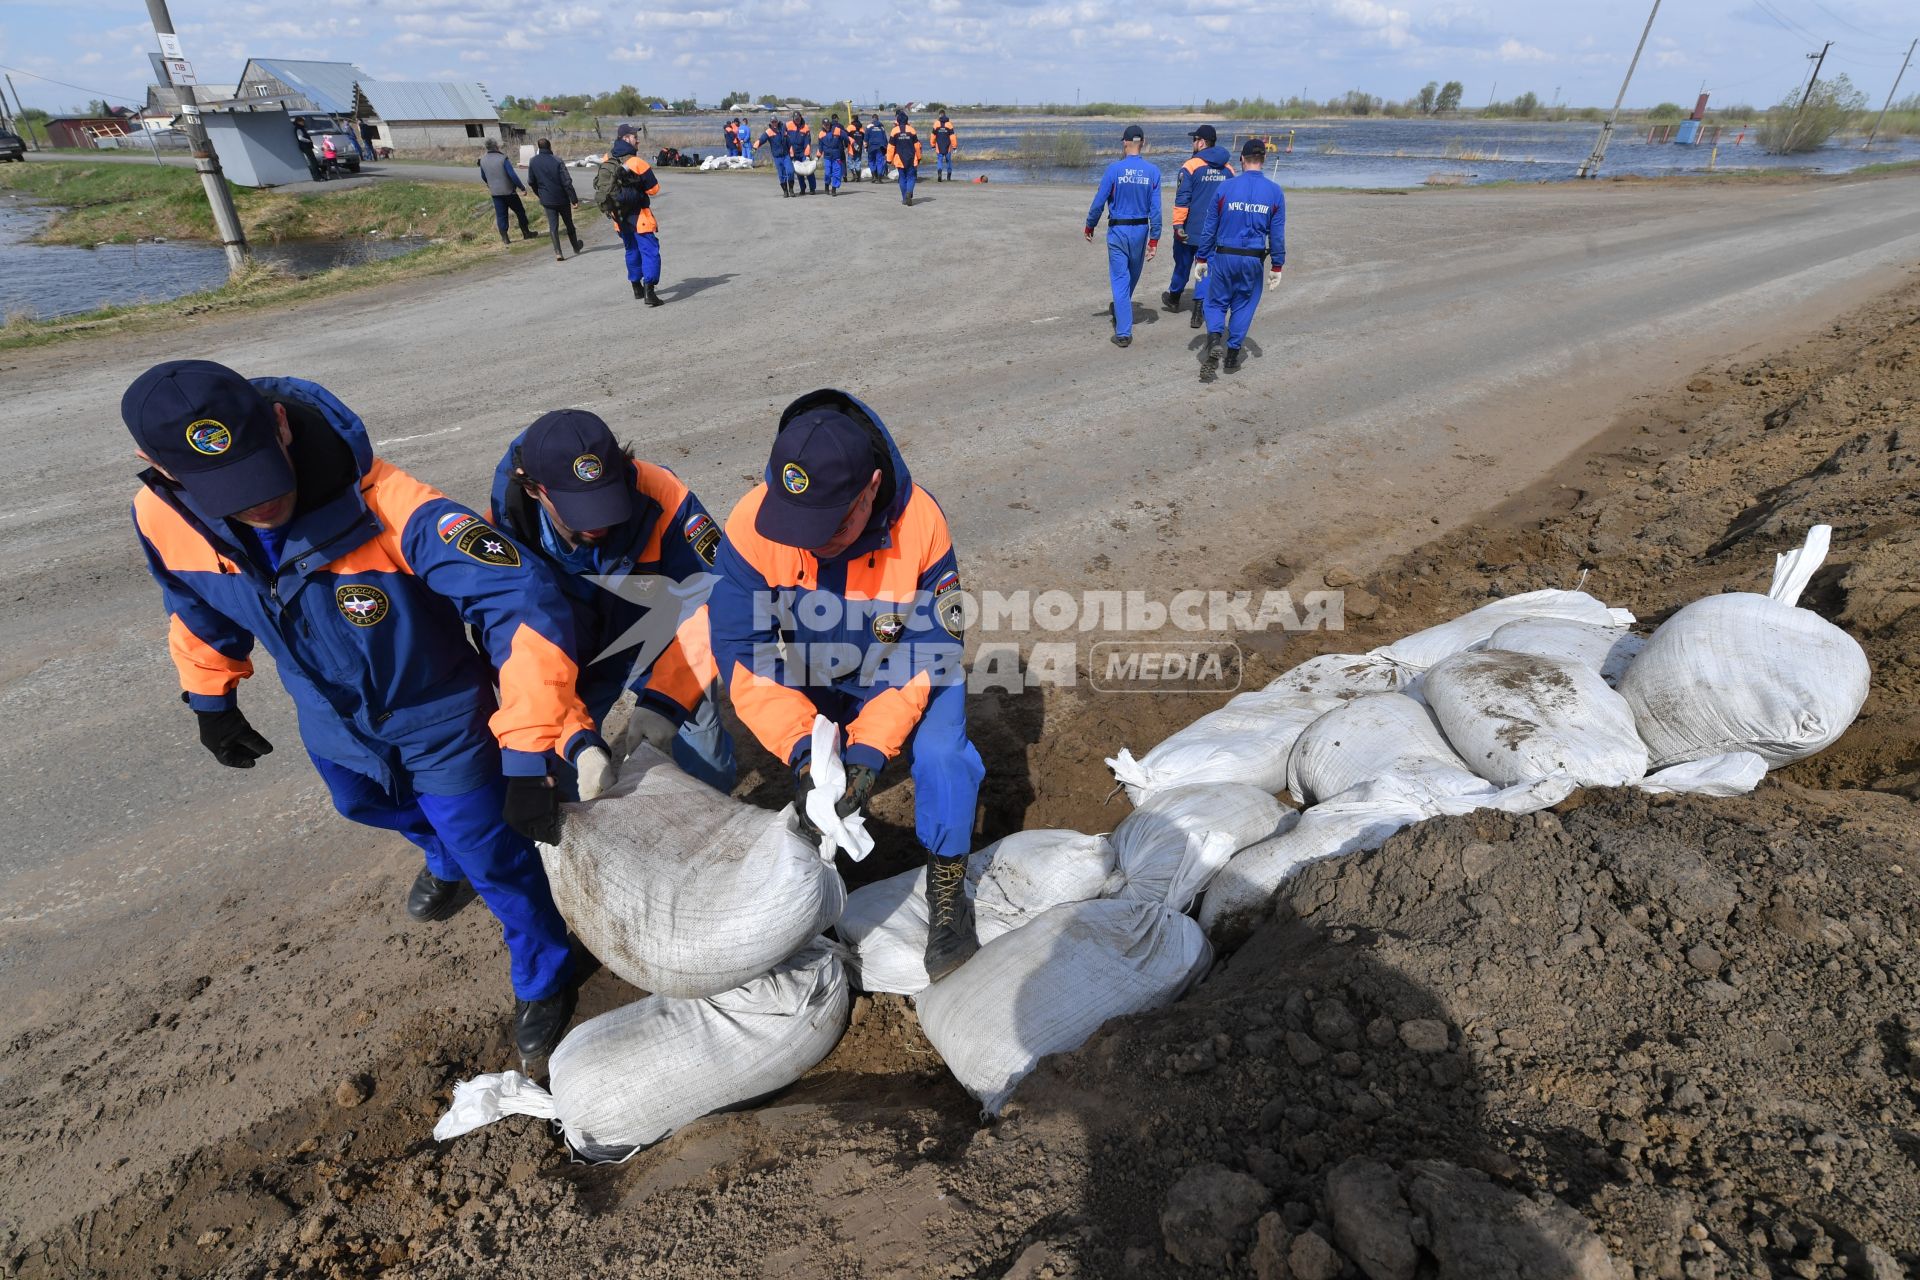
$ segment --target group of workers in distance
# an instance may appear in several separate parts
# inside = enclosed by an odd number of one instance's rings
[[[1244,360],[1243,346],[1262,294],[1280,284],[1285,260],[1284,196],[1279,186],[1262,172],[1267,149],[1264,139],[1253,137],[1242,144],[1237,172],[1211,125],[1200,125],[1189,134],[1193,153],[1181,167],[1173,205],[1174,265],[1168,288],[1160,294],[1164,310],[1178,314],[1190,278],[1195,286],[1189,327],[1208,330],[1200,377],[1210,382],[1223,364],[1227,373],[1238,372]],[[1161,180],[1159,170],[1141,157],[1146,137],[1138,125],[1127,125],[1122,137],[1123,156],[1107,166],[1086,217],[1084,236],[1091,244],[1102,215],[1106,218],[1114,345],[1125,348],[1132,342],[1132,296],[1147,262],[1155,257],[1161,234]]]
[[[631,750],[646,741],[702,782],[731,791],[738,766],[716,702],[723,687],[739,719],[791,775],[799,814],[812,787],[811,726],[823,714],[844,730],[842,816],[861,810],[890,761],[910,755],[918,838],[928,857],[929,974],[945,976],[978,948],[963,876],[984,767],[965,730],[961,579],[941,507],[917,484],[879,414],[844,392],[821,389],[792,402],[776,425],[764,475],[721,526],[671,470],[635,457],[598,415],[572,408],[542,414],[510,441],[497,467],[485,516],[379,458],[364,421],[324,386],[294,377],[249,378],[210,360],[168,360],[144,372],[124,393],[120,411],[146,467],[131,509],[139,543],[168,613],[167,645],[202,745],[222,765],[246,770],[274,749],[238,704],[256,644],[265,648],[296,708],[302,745],[342,817],[406,837],[424,857],[404,904],[415,921],[446,920],[477,894],[498,920],[510,959],[515,1045],[527,1061],[545,1057],[574,1013],[574,956],[534,844],[561,840],[565,800],[600,798]],[[637,702],[617,735],[606,720],[625,689]]]
[[[784,198],[818,193],[822,184],[835,197],[846,180],[884,182],[891,169],[897,176],[903,205],[911,206],[925,148],[905,109],[896,110],[893,128],[884,127],[877,113],[865,124],[856,112],[844,126],[835,112],[817,130],[809,126],[802,112],[794,111],[787,122],[773,117],[757,138],[747,142],[749,128],[742,119],[727,124],[729,154],[751,155],[763,146],[769,152]],[[959,145],[957,130],[943,111],[932,132],[936,181],[953,181],[953,156]]]

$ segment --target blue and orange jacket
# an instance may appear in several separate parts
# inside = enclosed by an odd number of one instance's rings
[[[836,124],[831,124],[822,128],[820,136],[820,147],[823,158],[844,160],[849,146],[849,141],[846,129]]]
[[[769,125],[762,134],[757,145],[764,145],[768,147],[771,156],[778,158],[786,158],[791,156],[787,132],[777,122]]]
[[[865,143],[870,155],[883,152],[887,145],[887,133],[881,122],[876,118],[865,130]]]
[[[888,164],[903,171],[914,171],[922,158],[922,147],[915,130],[910,124],[897,126],[888,137],[888,148],[886,158]]]
[[[812,149],[812,133],[805,123],[789,121],[786,127],[790,155],[797,160],[809,159]]]
[[[660,184],[652,166],[639,155],[633,143],[625,139],[619,139],[602,160],[618,160],[636,179],[634,185],[620,187],[622,212],[613,218],[617,226],[631,216],[636,232],[642,234],[656,233],[659,227],[651,208],[651,199],[660,193]]]
[[[227,520],[208,517],[156,470],[145,471],[132,511],[140,542],[169,612],[169,648],[188,702],[198,712],[234,707],[238,684],[254,672],[250,655],[256,639],[267,648],[298,711],[302,740],[313,754],[354,770],[394,791],[401,780],[424,794],[461,794],[500,776],[546,773],[549,753],[571,757],[594,739],[592,723],[575,693],[577,649],[571,609],[549,567],[468,509],[375,456],[361,420],[322,386],[296,378],[260,378],[252,383],[268,399],[287,406],[297,474],[325,479],[287,525],[276,570],[255,539]],[[467,624],[477,632],[485,658],[466,639]]]
[[[957,129],[948,121],[942,121],[935,126],[930,135],[937,151],[942,155],[949,154],[957,145]]]
[[[587,673],[607,662],[632,671],[629,686],[640,700],[677,724],[683,723],[715,680],[707,606],[702,602],[680,622],[669,645],[644,666],[634,666],[642,636],[629,631],[651,612],[648,605],[627,598],[564,567],[556,566],[560,585],[573,605],[581,668]],[[620,460],[636,492],[634,515],[594,548],[592,574],[602,577],[659,576],[696,590],[709,586],[722,531],[695,495],[671,470],[651,462]],[[524,439],[524,432],[512,442],[495,472],[491,500],[493,518],[528,547],[543,551],[541,508],[514,479],[515,459]],[[653,607],[673,610],[684,597],[676,596]]]
[[[1160,173],[1156,167],[1137,156],[1126,156],[1113,162],[1106,168],[1087,215],[1086,226],[1089,231],[1096,228],[1103,213],[1108,217],[1110,234],[1117,229],[1115,221],[1128,222],[1127,230],[1142,220],[1146,221],[1149,240],[1158,241],[1161,230]]]
[[[1172,224],[1178,237],[1191,240],[1198,234],[1205,219],[1212,211],[1212,196],[1217,193],[1219,184],[1235,174],[1226,149],[1216,145],[1197,152],[1182,165],[1177,182],[1172,215]]]
[[[1229,179],[1216,189],[1213,214],[1195,242],[1197,259],[1209,260],[1218,246],[1245,251],[1265,250],[1272,270],[1278,270],[1285,262],[1284,197],[1280,186],[1260,172],[1246,172]]]
[[[810,552],[770,542],[755,531],[755,518],[770,484],[783,482],[771,473],[738,503],[728,518],[711,605],[715,656],[736,713],[769,752],[795,766],[808,757],[816,709],[806,689],[833,690],[859,707],[848,728],[845,760],[877,769],[898,754],[918,724],[935,687],[963,680],[960,581],[946,518],[934,498],[915,484],[892,437],[872,409],[842,392],[822,389],[794,401],[783,414],[779,430],[813,407],[832,406],[870,427],[883,481],[868,528],[841,558],[822,563]]]
[[[738,144],[739,139],[734,123],[729,122],[723,126],[723,143],[730,149]]]

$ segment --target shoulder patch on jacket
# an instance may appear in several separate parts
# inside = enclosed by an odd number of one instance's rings
[[[720,536],[720,530],[710,516],[702,512],[694,514],[684,525],[684,536],[697,555],[711,568],[715,563]]]
[[[504,567],[519,567],[522,558],[513,542],[474,515],[462,512],[450,512],[439,518],[436,528],[440,538],[460,552],[479,562]]]

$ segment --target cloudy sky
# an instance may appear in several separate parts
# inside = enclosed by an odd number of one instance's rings
[[[816,98],[1022,102],[1115,100],[1167,104],[1258,94],[1323,99],[1353,88],[1402,99],[1430,79],[1461,79],[1468,105],[1531,90],[1544,101],[1609,105],[1645,17],[1648,0],[1589,0],[1577,5],[1524,0],[1161,0],[1151,5],[1098,0],[813,0],[678,0],[649,4],[581,0],[323,0],[306,4],[173,0],[170,10],[202,82],[234,81],[248,55],[353,61],[377,78],[479,80],[496,96],[603,90],[626,82],[654,95],[716,101],[731,90]],[[1667,0],[1628,99],[1629,106],[1690,100],[1703,84],[1722,102],[1771,102],[1805,77],[1807,51],[1834,40],[1827,72],[1846,72],[1875,99],[1884,94],[1920,21],[1912,0]],[[153,38],[141,0],[0,0],[0,58],[27,103],[61,111],[100,93],[140,100]]]

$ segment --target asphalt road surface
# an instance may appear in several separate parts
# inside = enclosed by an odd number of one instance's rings
[[[217,898],[254,893],[291,905],[348,893],[365,850],[394,844],[332,818],[267,662],[242,696],[251,718],[280,749],[249,774],[219,769],[199,746],[165,652],[165,621],[127,522],[136,466],[117,408],[122,389],[154,360],[190,355],[324,382],[364,416],[384,456],[477,506],[505,440],[545,409],[575,404],[603,414],[648,457],[677,468],[720,517],[758,475],[779,408],[813,386],[843,385],[870,401],[894,429],[917,478],[944,502],[970,587],[1040,591],[1266,586],[1261,567],[1368,563],[1486,510],[1602,430],[1627,401],[1718,359],[1819,326],[1920,259],[1913,179],[1774,185],[1613,185],[1403,194],[1307,194],[1292,202],[1287,281],[1263,301],[1244,371],[1203,387],[1186,318],[1155,314],[1170,257],[1149,264],[1131,350],[1108,344],[1105,250],[1081,241],[1086,190],[922,184],[918,206],[903,209],[891,187],[785,201],[766,174],[664,176],[662,310],[632,300],[613,236],[586,210],[590,252],[561,264],[531,245],[482,268],[278,311],[183,323],[174,331],[0,355],[0,579],[7,605],[0,627],[0,968],[16,1006],[44,1015],[129,956],[157,964]]]

